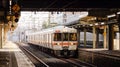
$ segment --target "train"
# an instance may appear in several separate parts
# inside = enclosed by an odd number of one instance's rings
[[[31,33],[30,33],[26,35],[27,37],[27,42],[31,44],[35,44],[35,45],[39,46],[39,48],[43,51],[45,51],[59,57],[67,57],[65,56],[70,57],[75,57],[76,55],[78,45],[77,40],[77,30],[73,28],[71,28],[64,26],[56,26],[51,28],[45,29]]]

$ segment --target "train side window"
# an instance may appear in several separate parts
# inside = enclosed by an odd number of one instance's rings
[[[54,41],[61,41],[61,33],[55,33],[54,36]]]

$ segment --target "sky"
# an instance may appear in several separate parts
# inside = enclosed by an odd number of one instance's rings
[[[19,36],[20,31],[21,33],[27,31],[25,30],[30,30],[35,29],[40,30],[42,28],[42,24],[49,21],[49,18],[50,20],[49,24],[50,22],[50,24],[54,23],[61,24],[69,23],[76,20],[80,20],[79,19],[88,15],[88,12],[74,12],[74,15],[73,12],[43,12],[39,11],[41,12],[35,11],[21,11],[21,15],[19,20],[17,28],[16,28],[11,36],[12,36],[16,36],[14,37],[12,38],[16,40],[20,38],[19,37],[15,37],[17,36]],[[64,20],[64,19],[66,19],[65,23]],[[10,35],[9,37],[11,38]]]

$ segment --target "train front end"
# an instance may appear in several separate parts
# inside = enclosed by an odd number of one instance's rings
[[[71,29],[67,28],[68,29],[62,29],[66,31],[59,31],[58,33],[58,31],[54,33],[54,43],[53,48],[56,55],[61,56],[67,56],[68,58],[68,56],[72,57],[76,55],[77,47],[78,43],[77,42],[77,33],[75,29]]]

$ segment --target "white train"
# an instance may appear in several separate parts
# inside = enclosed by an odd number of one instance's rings
[[[63,26],[55,26],[57,27],[53,27],[48,29],[43,29],[43,30],[31,33],[30,32],[27,36],[26,34],[27,38],[27,40],[29,43],[39,45],[42,50],[45,51],[52,53],[55,55],[60,56],[74,56],[76,53],[78,43],[77,42],[77,31],[76,29]]]

